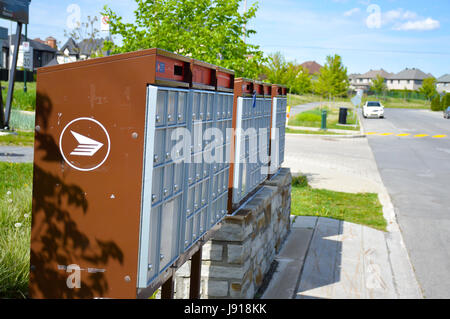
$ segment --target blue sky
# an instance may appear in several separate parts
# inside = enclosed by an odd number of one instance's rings
[[[260,0],[256,18],[252,21],[250,27],[258,32],[247,41],[260,45],[265,53],[280,51],[290,60],[301,62],[313,60],[323,64],[327,55],[338,53],[342,58],[350,73],[362,73],[372,69],[383,68],[390,72],[398,72],[407,67],[417,67],[438,77],[450,71],[450,1],[444,0],[419,1],[415,0],[381,0],[377,1],[363,0]],[[68,30],[67,24],[76,12],[67,10],[75,3],[80,9],[80,14],[83,20],[89,15],[98,15],[105,3],[124,17],[125,21],[133,22],[133,12],[136,7],[135,0],[31,0],[29,36],[45,38],[51,34],[63,44],[66,40],[64,30]],[[0,25],[9,28],[11,23],[1,20]],[[248,5],[253,4],[255,0],[248,0]]]

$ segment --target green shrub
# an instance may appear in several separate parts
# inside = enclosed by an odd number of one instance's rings
[[[442,103],[441,101],[442,109],[442,110],[446,110],[450,105],[450,93],[448,93],[442,97]]]
[[[434,97],[431,102],[431,110],[434,111],[441,111],[442,109],[442,107],[440,97],[439,95],[438,95]]]
[[[296,176],[292,178],[292,186],[297,187],[308,187],[308,181],[306,176],[304,175],[299,175],[301,176]]]

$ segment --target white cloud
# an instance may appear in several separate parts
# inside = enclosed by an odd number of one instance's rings
[[[381,15],[381,24],[384,26],[390,26],[393,30],[400,31],[427,31],[434,30],[440,28],[440,22],[429,17],[425,19],[426,18],[421,17],[415,12],[399,8],[399,9],[387,11]]]
[[[382,23],[385,24],[395,23],[395,22],[407,20],[417,19],[418,16],[417,13],[407,10],[401,9],[397,9],[395,10],[391,10],[387,12],[382,14]]]
[[[394,27],[394,30],[407,31],[427,31],[434,30],[440,28],[440,22],[431,18],[427,18],[427,19],[415,21],[410,21],[406,22]]]
[[[354,8],[350,10],[345,12],[344,15],[344,16],[349,17],[354,15],[360,12],[361,11],[360,8]]]

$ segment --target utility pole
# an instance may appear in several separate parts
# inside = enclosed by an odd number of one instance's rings
[[[246,24],[244,24],[244,33],[243,40],[245,44],[246,42]],[[247,0],[244,0],[244,15],[247,11]]]

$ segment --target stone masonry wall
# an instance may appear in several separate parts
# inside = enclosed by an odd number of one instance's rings
[[[291,192],[291,183],[292,179],[290,169],[284,168],[275,176],[264,183],[262,189],[248,202],[243,206],[235,216],[229,216],[223,221],[220,229],[214,234],[213,238],[204,245],[202,254],[201,298],[242,299],[250,299],[254,298],[256,291],[261,287],[264,277],[267,273],[276,255],[279,251],[290,230]],[[186,262],[177,272],[175,278],[175,299],[189,299],[189,286],[190,262]]]

